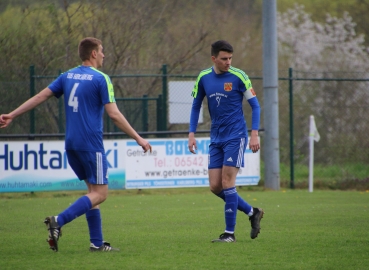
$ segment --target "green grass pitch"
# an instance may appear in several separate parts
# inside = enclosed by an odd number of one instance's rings
[[[112,191],[107,201],[101,206],[104,236],[112,245],[121,249],[120,253],[92,253],[88,251],[89,243],[87,224],[84,215],[63,227],[63,235],[59,241],[59,253],[50,251],[46,242],[47,232],[43,219],[48,215],[56,215],[80,196],[81,192],[57,193],[16,194],[0,194],[0,257],[0,269],[162,269],[369,269],[369,192],[347,191],[315,191],[311,193],[301,190],[261,191],[238,189],[239,194],[250,203],[265,210],[265,215],[261,222],[261,233],[254,241],[249,238],[250,226],[247,216],[238,211],[235,243],[211,243],[224,229],[223,202],[205,188],[181,189],[130,191]]]

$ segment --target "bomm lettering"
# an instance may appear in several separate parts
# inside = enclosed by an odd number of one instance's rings
[[[174,141],[166,141],[165,145],[166,149],[166,155],[189,155],[193,154],[189,151],[188,146],[188,140],[178,140]],[[196,140],[197,148],[197,153],[202,154],[208,154],[209,148],[210,140]]]

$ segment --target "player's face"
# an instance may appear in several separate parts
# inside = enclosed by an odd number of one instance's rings
[[[212,55],[212,60],[214,64],[216,72],[219,73],[229,72],[228,71],[231,65],[232,59],[232,53],[231,53],[224,51],[220,51],[217,57],[213,56]]]
[[[103,48],[102,45],[99,45],[99,47],[97,53],[96,59],[98,67],[96,68],[98,68],[102,67],[104,58]]]

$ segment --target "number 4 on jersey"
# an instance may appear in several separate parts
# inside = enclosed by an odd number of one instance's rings
[[[74,107],[73,108],[73,112],[78,112],[78,98],[79,97],[75,96],[77,88],[79,85],[79,83],[75,83],[71,91],[68,102],[68,106]]]

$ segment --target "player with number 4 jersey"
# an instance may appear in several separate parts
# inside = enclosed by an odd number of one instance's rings
[[[58,251],[58,242],[61,235],[61,227],[85,213],[90,235],[90,251],[116,251],[120,249],[111,247],[109,242],[104,241],[102,231],[102,223],[99,205],[106,200],[108,193],[108,183],[107,162],[103,142],[103,115],[104,109],[116,126],[137,142],[142,148],[144,152],[152,151],[151,145],[134,130],[120,111],[115,103],[113,86],[108,76],[96,69],[102,67],[104,58],[102,43],[99,39],[89,37],[80,41],[78,48],[79,55],[82,61],[82,65],[69,70],[61,75],[47,87],[39,93],[8,114],[0,114],[0,128],[5,128],[18,116],[34,108],[54,96],[58,98],[64,95],[66,120],[66,129],[65,148],[69,164],[80,180],[84,180],[87,186],[87,194],[78,199],[58,215],[46,217],[44,221],[48,230],[47,242],[53,251]]]
[[[115,101],[113,87],[110,78],[105,74],[91,66],[85,66],[81,65],[62,74],[53,82],[48,86],[57,98],[64,94],[64,99],[66,118],[66,135],[65,146],[66,150],[93,151],[102,151],[104,148],[102,138],[103,133],[102,118],[104,110],[104,105]]]

